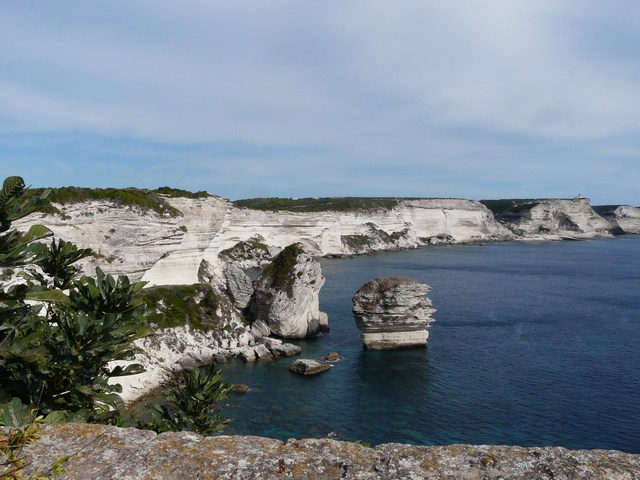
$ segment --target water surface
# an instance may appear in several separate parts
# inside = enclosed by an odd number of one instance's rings
[[[544,243],[506,243],[432,248],[321,262],[326,282],[321,293],[321,309],[329,314],[331,334],[299,343],[304,348],[303,357],[316,358],[335,350],[346,357],[327,373],[310,379],[286,371],[293,358],[268,363],[248,364],[232,362],[224,366],[226,381],[249,384],[252,390],[245,396],[232,396],[224,413],[233,419],[229,433],[261,435],[283,439],[332,435],[348,440],[361,440],[372,443],[405,442],[428,445],[458,443],[540,445],[558,445],[570,448],[605,448],[640,453],[640,237],[624,237],[612,240]],[[404,275],[431,284],[436,322],[431,325],[428,349],[376,352],[363,350],[351,312],[351,296],[366,282],[379,276]]]

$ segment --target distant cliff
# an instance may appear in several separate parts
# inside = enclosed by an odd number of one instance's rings
[[[396,444],[384,444],[371,448],[359,444],[328,439],[310,439],[281,441],[267,438],[246,436],[230,436],[202,437],[188,432],[157,434],[153,432],[98,425],[68,425],[44,426],[41,439],[25,448],[26,478],[40,466],[42,476],[57,458],[72,455],[64,464],[67,473],[54,477],[64,479],[174,479],[178,478],[255,479],[291,478],[298,479],[457,479],[600,479],[615,480],[640,478],[640,456],[616,451],[594,450],[573,451],[557,447],[526,448],[522,447],[454,445],[431,447]]]
[[[16,224],[19,229],[36,222],[45,223],[58,236],[99,253],[99,258],[90,260],[110,273],[121,273],[156,284],[190,284],[198,282],[198,271],[203,260],[209,262],[215,277],[224,268],[217,255],[242,241],[260,236],[266,246],[275,253],[291,243],[300,242],[309,253],[319,256],[339,256],[443,244],[528,239],[548,239],[610,237],[611,231],[640,233],[640,209],[626,206],[619,207],[606,218],[596,214],[586,198],[566,199],[475,201],[456,199],[387,199],[383,201],[353,201],[346,209],[342,203],[304,202],[288,201],[279,206],[260,209],[239,207],[220,197],[210,195],[193,198],[166,196],[163,200],[169,206],[161,210],[92,199],[57,206],[56,214],[35,214]],[[85,268],[92,271],[92,264],[86,263]]]

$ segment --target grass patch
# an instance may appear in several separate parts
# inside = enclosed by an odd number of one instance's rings
[[[220,305],[220,297],[215,293],[210,285],[204,284],[194,284],[192,285],[166,286],[157,286],[141,290],[138,295],[145,303],[150,314],[148,321],[156,324],[162,328],[168,328],[188,325],[195,329],[202,330],[221,330],[225,320],[218,316],[217,312]]]

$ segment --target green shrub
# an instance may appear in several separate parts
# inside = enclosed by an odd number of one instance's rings
[[[10,177],[4,182],[0,197],[0,257],[3,272],[0,287],[0,401],[6,401],[13,397],[45,414],[60,411],[92,421],[107,422],[116,420],[123,405],[119,396],[120,386],[108,384],[108,378],[143,372],[141,365],[134,364],[126,368],[109,368],[108,363],[115,360],[130,360],[138,350],[131,342],[149,333],[140,310],[133,297],[142,287],[142,282],[131,284],[126,277],[113,278],[96,268],[96,278],[86,277],[75,279],[78,270],[72,263],[90,253],[61,240],[48,246],[35,242],[52,234],[49,229],[40,225],[32,226],[25,235],[10,229],[12,221],[23,217],[44,204],[46,191],[41,195],[27,194],[23,180],[19,177]],[[13,274],[15,267],[27,267],[20,277]],[[44,273],[35,270],[32,265],[39,265]]]
[[[218,414],[219,410],[218,402],[226,398],[234,386],[221,381],[222,372],[216,369],[215,364],[210,364],[183,371],[181,373],[182,384],[172,388],[167,398],[170,405],[153,405],[151,421],[147,423],[139,422],[138,427],[154,430],[159,433],[170,431],[192,431],[202,435],[210,435],[221,431],[229,424],[229,419],[224,419]]]
[[[179,211],[167,203],[165,199],[153,192],[148,190],[133,188],[126,188],[122,189],[112,188],[98,188],[62,187],[54,189],[49,198],[52,202],[63,205],[91,201],[98,201],[102,200],[109,201],[118,205],[131,206],[139,208],[143,210],[150,210],[162,215],[166,215],[176,217],[182,215]],[[49,206],[44,213],[60,213],[55,207]],[[41,192],[37,190],[33,193],[37,194]]]
[[[162,328],[167,328],[187,325],[200,330],[217,330],[223,327],[224,320],[217,313],[220,302],[220,298],[210,285],[204,284],[195,284],[191,285],[157,286],[145,289],[139,292],[138,297],[145,303],[148,314],[147,319]]]
[[[189,198],[193,199],[198,198],[206,198],[211,196],[208,192],[204,191],[193,192],[186,190],[179,189],[165,186],[155,189],[151,192],[165,195],[170,197]]]
[[[498,200],[479,200],[484,205],[496,215],[505,214],[516,214],[526,210],[529,210],[540,203],[540,199],[502,199]]]
[[[233,202],[235,207],[267,211],[317,212],[324,211],[356,211],[381,209],[386,210],[390,210],[397,206],[400,199],[396,198],[376,197],[324,197],[322,198],[303,198],[299,199],[285,198],[261,198],[238,200]]]
[[[293,294],[292,289],[296,276],[295,269],[297,262],[297,257],[304,252],[300,243],[294,243],[284,248],[276,258],[264,269],[264,274],[272,276],[271,287],[281,290],[287,291],[290,297]]]

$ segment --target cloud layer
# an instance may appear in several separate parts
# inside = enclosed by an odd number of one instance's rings
[[[353,1],[302,2],[289,0],[220,2],[155,0],[136,2],[1,2],[0,7],[0,150],[4,170],[18,170],[34,184],[63,184],[156,186],[164,184],[211,191],[233,197],[260,195],[405,195],[481,197],[590,195],[597,202],[640,203],[638,164],[640,149],[640,64],[635,55],[640,45],[640,6],[632,1],[597,2],[593,0],[559,2],[550,0],[421,2]]]

